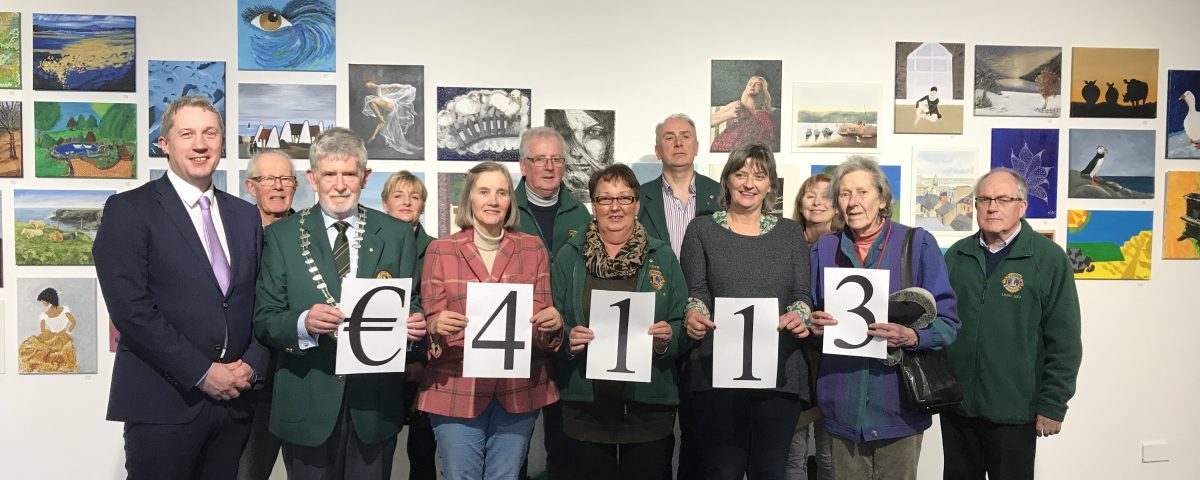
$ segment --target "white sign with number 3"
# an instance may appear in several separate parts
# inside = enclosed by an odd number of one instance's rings
[[[465,315],[468,319],[464,339],[463,376],[481,378],[528,378],[530,374],[533,344],[532,339],[534,326],[530,322],[533,306],[531,284],[485,283],[468,283]]]
[[[883,359],[887,356],[887,343],[885,339],[867,335],[868,324],[888,322],[888,296],[890,279],[888,270],[849,268],[824,268],[824,293],[825,311],[838,321],[837,325],[825,327],[822,353]]]
[[[779,338],[778,325],[780,316],[778,302],[776,298],[731,298],[719,297],[715,299],[713,321],[718,327],[710,333],[713,337],[713,372],[712,383],[714,388],[775,388],[777,384]]]
[[[638,382],[651,382],[653,337],[647,333],[654,322],[655,292],[639,292],[592,290],[590,304],[589,327],[593,332],[594,337],[585,350],[587,357],[586,378],[593,379]]]

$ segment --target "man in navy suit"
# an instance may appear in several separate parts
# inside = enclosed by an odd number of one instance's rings
[[[108,198],[93,249],[98,280],[113,323],[121,334],[112,377],[107,420],[123,422],[128,479],[235,479],[239,456],[249,433],[253,413],[244,393],[258,382],[259,373],[266,374],[268,352],[253,338],[251,322],[262,237],[258,213],[252,205],[213,187],[211,179],[222,153],[224,141],[223,122],[214,106],[202,97],[188,96],[175,100],[164,113],[159,144],[168,155],[169,170],[162,178]]]

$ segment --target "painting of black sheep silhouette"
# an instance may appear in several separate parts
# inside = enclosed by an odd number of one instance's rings
[[[1132,105],[1138,105],[1139,103],[1144,104],[1148,94],[1148,86],[1145,82],[1135,79],[1125,79],[1124,81],[1126,85],[1126,92],[1123,98],[1124,101]]]
[[[1119,94],[1113,83],[1106,83],[1107,87],[1105,94],[1105,103],[1114,106],[1118,104],[1118,100]]]
[[[1085,83],[1082,89],[1082,96],[1088,105],[1094,105],[1099,98],[1100,94],[1100,88],[1094,84],[1097,82],[1094,79],[1090,81],[1084,81]]]

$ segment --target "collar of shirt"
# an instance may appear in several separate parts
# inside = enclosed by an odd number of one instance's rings
[[[185,181],[171,170],[167,169],[166,174],[170,182],[183,202],[189,209],[197,207],[200,197],[205,196],[209,198],[211,207],[216,208],[214,189],[210,182],[209,188],[205,191],[201,191],[193,185]]]
[[[1018,224],[1018,228],[1000,244],[996,248],[992,248],[986,241],[984,235],[981,233],[979,237],[979,245],[991,253],[995,253],[1005,248],[1012,243],[1021,231],[1021,228]]]
[[[210,213],[218,239],[227,261],[232,262],[220,207],[215,199],[215,191],[211,183],[207,190],[202,192],[197,188],[184,180],[168,168],[166,175],[169,181],[181,200],[206,253],[211,250],[204,229],[203,213],[198,204],[201,197],[208,197],[210,201]]]
[[[342,220],[348,223],[349,226],[346,231],[348,246],[353,247],[357,238],[361,234],[358,223],[357,204],[354,209],[355,213]],[[327,215],[322,208],[321,212],[331,252],[336,242],[337,232],[333,225],[339,220]],[[357,248],[349,248],[349,256],[350,270],[347,274],[347,278],[355,278],[357,274],[359,252]]]
[[[669,197],[678,200],[675,196],[671,186],[664,177],[662,183],[664,197]],[[690,181],[688,190],[690,197],[694,198],[696,194],[696,175],[694,172]]]

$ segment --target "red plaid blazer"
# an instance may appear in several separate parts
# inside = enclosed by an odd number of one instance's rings
[[[431,241],[426,251],[421,284],[422,302],[428,317],[433,318],[445,310],[464,313],[468,282],[524,283],[533,285],[533,309],[535,313],[552,306],[548,253],[539,238],[510,229],[505,230],[491,272],[487,270],[473,241],[474,230],[469,228],[448,237]],[[417,401],[417,408],[422,411],[451,417],[475,418],[485,410],[494,397],[508,413],[527,413],[559,400],[557,388],[552,381],[550,352],[556,351],[562,341],[562,329],[555,332],[534,331],[533,339],[536,346],[532,356],[531,379],[462,378],[464,331],[448,337],[430,338],[430,361]]]

